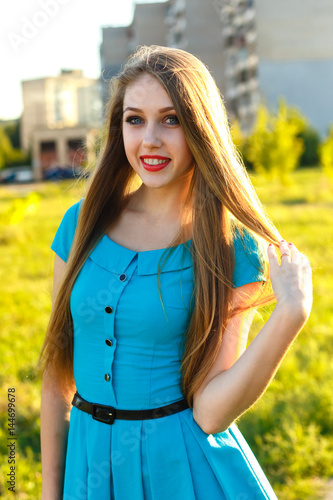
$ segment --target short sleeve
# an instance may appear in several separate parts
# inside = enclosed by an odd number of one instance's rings
[[[233,284],[234,288],[242,286],[248,283],[263,281],[266,281],[263,270],[264,262],[264,257],[261,249],[256,239],[244,228],[242,236],[237,230],[234,240],[235,262],[235,266],[233,276]]]
[[[57,230],[52,243],[51,248],[62,260],[66,262],[72,245],[77,224],[78,216],[81,203],[84,200],[82,199],[73,205],[66,211],[60,224]]]

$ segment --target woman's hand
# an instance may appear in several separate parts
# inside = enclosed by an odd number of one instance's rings
[[[277,305],[265,324],[239,358],[228,366],[220,364],[223,347],[223,339],[216,361],[202,386],[194,395],[193,416],[198,425],[208,434],[224,431],[230,426],[232,422],[254,404],[267,388],[294,340],[301,330],[309,315],[312,304],[312,291],[311,268],[307,259],[294,246],[283,241],[280,244],[281,264],[273,245],[269,246],[267,251],[271,270],[271,282],[277,301]],[[231,319],[237,332],[237,314]]]
[[[310,265],[308,259],[302,254],[297,249],[292,243],[287,244],[283,239],[280,243],[281,265],[276,254],[274,245],[269,245],[267,251],[270,267],[270,277],[273,289],[277,302],[277,306],[282,306],[289,309],[290,313],[295,320],[305,323],[309,316],[312,305],[312,274]]]

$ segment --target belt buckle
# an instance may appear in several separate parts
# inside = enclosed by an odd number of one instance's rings
[[[115,411],[114,407],[95,404],[93,404],[93,408],[92,415],[93,419],[101,422],[104,423],[111,425],[114,423],[115,417]]]

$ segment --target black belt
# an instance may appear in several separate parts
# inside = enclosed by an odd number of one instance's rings
[[[72,401],[72,405],[85,412],[92,415],[93,419],[111,425],[113,424],[115,419],[126,420],[141,420],[161,418],[184,410],[188,408],[188,405],[185,399],[180,400],[165,406],[153,409],[139,410],[123,410],[115,409],[114,407],[105,405],[90,403],[80,397],[78,393],[75,394]]]

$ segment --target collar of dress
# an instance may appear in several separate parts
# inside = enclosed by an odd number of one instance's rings
[[[163,273],[173,271],[180,271],[187,268],[193,267],[193,262],[190,250],[191,240],[174,247],[171,247],[170,256],[166,259],[169,252],[165,249],[161,249],[144,251],[134,251],[120,245],[113,241],[105,234],[104,234],[88,257],[98,265],[113,273],[119,274],[125,270],[136,255],[138,259],[138,275],[150,275],[157,274],[160,265],[160,272]]]

